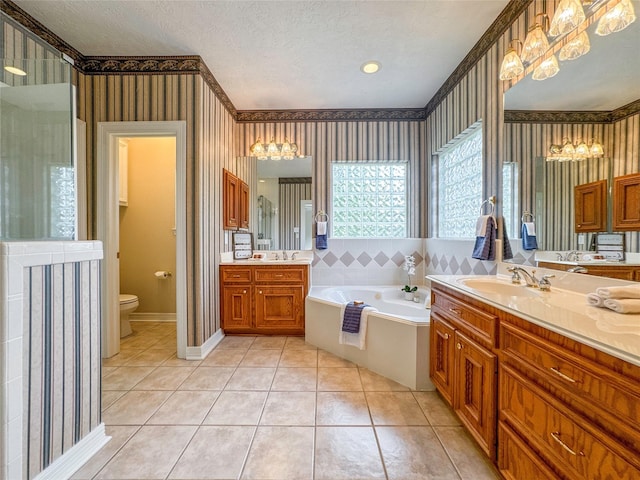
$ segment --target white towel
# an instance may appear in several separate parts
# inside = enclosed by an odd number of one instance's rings
[[[527,235],[532,236],[536,236],[535,225],[533,222],[524,222],[525,230],[526,228]]]
[[[631,313],[640,313],[640,299],[608,299],[604,301],[604,306],[618,313],[622,313],[626,314]]]
[[[604,298],[600,296],[596,293],[591,293],[587,294],[587,300],[588,304],[593,306],[600,307],[604,307]]]
[[[321,222],[317,222],[317,235],[326,235],[327,233],[327,223],[329,222],[323,221],[319,221]]]
[[[487,232],[487,228],[488,220],[491,216],[489,215],[482,215],[477,219],[476,226],[476,237],[483,237],[485,236]]]
[[[341,308],[340,314],[339,337],[339,344],[343,344],[353,346],[363,350],[366,348],[366,337],[368,318],[369,313],[377,311],[376,308],[368,306],[363,308],[361,312],[360,323],[360,329],[358,333],[350,333],[342,331],[342,321],[343,321],[346,304],[343,304]]]
[[[640,299],[640,285],[627,285],[629,286],[609,287],[602,287],[596,289],[596,293],[600,296],[606,299]]]

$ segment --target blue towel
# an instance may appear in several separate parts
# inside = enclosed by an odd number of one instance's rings
[[[537,240],[536,235],[529,235],[526,224],[523,222],[522,229],[522,245],[524,250],[533,250],[538,249]]]
[[[360,323],[362,310],[369,305],[362,303],[356,304],[352,301],[347,304],[345,308],[342,326],[342,331],[349,333],[358,333],[360,329]]]
[[[506,223],[503,218],[503,233],[502,237],[503,241],[503,260],[512,259],[513,255],[509,240],[507,233]]]
[[[326,234],[324,235],[317,235],[316,238],[316,249],[321,250],[327,249],[328,247],[327,236]]]
[[[486,222],[486,229],[483,235],[477,235],[475,243],[472,258],[483,260],[495,260],[495,247],[496,231],[495,220],[490,215]]]

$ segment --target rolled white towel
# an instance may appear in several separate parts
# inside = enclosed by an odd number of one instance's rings
[[[604,307],[604,298],[600,296],[596,293],[591,293],[587,294],[587,300],[588,304],[593,306],[600,307]]]
[[[627,285],[629,286],[607,287],[601,287],[596,289],[596,293],[600,296],[606,299],[640,299],[640,285]]]
[[[604,306],[618,313],[630,314],[631,313],[640,313],[640,299],[608,299],[604,301]]]

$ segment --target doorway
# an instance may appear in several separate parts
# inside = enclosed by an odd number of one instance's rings
[[[186,358],[186,214],[186,123],[182,121],[175,122],[98,122],[97,160],[97,238],[103,242],[104,259],[101,275],[102,350],[103,357],[108,358],[118,353],[120,348],[119,295],[119,196],[119,149],[120,139],[142,137],[174,137],[176,141],[176,216],[175,223],[176,245],[176,317],[177,357]]]

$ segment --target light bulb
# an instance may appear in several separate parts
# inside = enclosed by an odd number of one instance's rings
[[[532,79],[541,81],[552,77],[556,75],[559,71],[559,67],[558,62],[554,54],[551,57],[544,61],[539,65],[535,69],[532,75]]]
[[[574,29],[585,20],[585,14],[580,0],[561,0],[551,22],[549,30],[549,34],[554,37],[568,33]]]
[[[589,52],[590,48],[590,44],[588,35],[586,31],[584,31],[574,39],[562,47],[559,53],[559,59],[562,61],[568,60],[572,60],[576,59],[585,54]]]
[[[500,70],[499,78],[504,81],[513,79],[521,75],[524,71],[524,67],[520,58],[517,54],[514,48],[509,48],[503,59]]]
[[[532,62],[544,54],[549,48],[548,40],[540,24],[536,24],[529,32],[526,38],[522,50],[521,61],[530,63]]]

